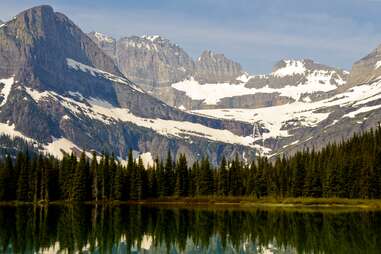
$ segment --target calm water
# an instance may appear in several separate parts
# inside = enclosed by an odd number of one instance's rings
[[[244,211],[224,209],[211,210],[207,209],[190,209],[156,208],[136,206],[111,207],[100,207],[96,209],[90,206],[74,207],[52,206],[48,208],[16,207],[0,208],[0,253],[77,253],[81,251],[85,253],[347,253],[381,253],[381,212],[296,212],[280,210],[254,210]]]

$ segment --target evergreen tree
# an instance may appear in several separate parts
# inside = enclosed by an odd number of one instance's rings
[[[28,196],[29,188],[29,158],[28,154],[24,154],[20,152],[17,156],[16,160],[16,164],[15,166],[17,170],[19,173],[17,184],[17,200],[22,201],[30,201]]]
[[[184,154],[181,154],[177,162],[176,167],[176,184],[175,195],[177,196],[184,197],[188,195],[188,188],[189,190],[188,183],[188,171],[187,162],[186,158]]]
[[[221,161],[221,162],[218,173],[218,185],[217,190],[218,188],[217,194],[221,196],[227,196],[229,192],[228,187],[229,186],[228,182],[228,178],[227,163],[225,157],[223,157]]]
[[[82,152],[81,156],[76,168],[73,181],[73,200],[78,201],[82,201],[87,200],[88,196],[88,184],[89,166],[88,161],[87,161],[85,152]]]
[[[99,177],[97,157],[95,152],[93,152],[90,166],[91,182],[91,192],[92,200],[95,200],[93,201],[98,202],[99,196],[99,185],[100,181]]]

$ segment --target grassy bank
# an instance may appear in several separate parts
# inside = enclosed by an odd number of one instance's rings
[[[164,198],[151,199],[135,201],[133,200],[127,201],[112,201],[90,202],[84,202],[84,204],[93,205],[110,205],[114,206],[119,205],[159,205],[185,207],[199,206],[208,207],[242,207],[246,208],[255,207],[286,207],[296,208],[300,207],[313,208],[351,208],[366,209],[381,210],[381,199],[355,199],[333,198],[309,198],[305,197],[297,198],[280,198],[268,197],[259,199],[251,197],[189,197],[185,198],[169,197]],[[0,206],[12,206],[35,205],[43,206],[50,205],[74,205],[79,203],[64,201],[57,201],[49,202],[41,201],[36,203],[30,202],[10,201],[8,202],[0,202]]]
[[[271,207],[317,207],[321,208],[328,207],[349,207],[367,209],[381,209],[381,200],[367,199],[355,199],[333,198],[309,198],[305,197],[299,198],[276,198],[270,197],[257,199],[248,197],[197,197],[195,198],[163,198],[138,201],[131,201],[128,203],[143,204],[150,204],[179,205],[179,206],[184,205],[227,206],[254,207],[266,206]]]

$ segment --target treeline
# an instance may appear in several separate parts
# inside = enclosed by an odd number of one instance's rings
[[[78,161],[75,155],[67,155],[61,161],[48,156],[19,153],[14,161],[9,155],[0,162],[0,201],[7,201],[16,200],[30,202],[62,200],[73,201],[107,201],[118,200],[122,201],[164,197],[228,196],[252,196],[258,198],[268,196],[284,198],[289,197],[331,197],[354,198],[381,198],[381,127],[366,133],[355,135],[349,140],[338,144],[331,144],[320,151],[308,150],[300,152],[289,158],[278,158],[275,162],[271,162],[266,158],[259,158],[248,165],[237,158],[231,161],[227,161],[223,158],[220,165],[216,168],[212,166],[207,158],[189,165],[185,156],[181,154],[176,161],[172,160],[170,151],[165,161],[157,161],[153,167],[145,168],[140,157],[136,163],[130,151],[127,166],[121,165],[113,156],[103,155],[99,160],[94,153],[92,159],[88,159],[83,152]]]

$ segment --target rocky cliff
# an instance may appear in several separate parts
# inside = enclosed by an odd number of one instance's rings
[[[197,60],[195,66],[195,73],[193,73],[194,78],[202,84],[205,83],[218,83],[235,82],[237,77],[238,77],[244,73],[239,63],[237,63],[227,58],[222,54],[218,54],[213,52],[209,50],[210,51],[204,51],[201,55]]]
[[[111,51],[102,51],[96,43],[63,14],[55,12],[50,6],[39,6],[22,12],[0,29],[0,81],[1,87],[0,126],[3,133],[24,138],[42,145],[44,150],[58,156],[65,152],[81,151],[81,149],[112,152],[121,158],[125,158],[130,148],[139,153],[150,154],[151,158],[164,156],[169,149],[174,156],[180,153],[186,153],[192,161],[207,155],[216,163],[223,156],[231,157],[236,153],[251,157],[255,157],[256,151],[250,139],[251,125],[234,121],[226,121],[187,113],[169,106],[142,90],[122,74],[109,55]],[[102,37],[106,45],[113,44],[112,40],[106,37]]]

